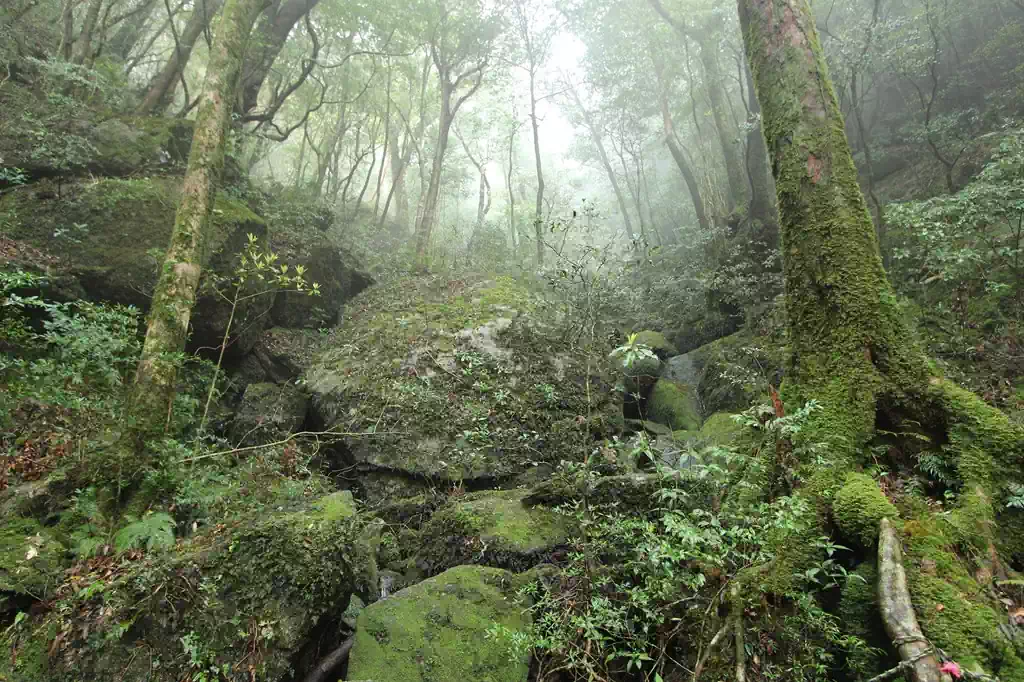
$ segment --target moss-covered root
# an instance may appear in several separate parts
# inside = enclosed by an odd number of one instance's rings
[[[930,643],[925,639],[917,620],[908,589],[906,576],[903,566],[899,540],[889,518],[882,518],[880,524],[878,559],[878,594],[881,613],[886,630],[899,652],[905,670],[909,671],[912,682],[949,682],[940,670],[939,663]]]

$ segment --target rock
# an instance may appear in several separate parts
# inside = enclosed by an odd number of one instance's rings
[[[523,504],[529,506],[540,505],[555,506],[582,499],[585,492],[589,502],[598,505],[614,505],[622,509],[641,511],[656,508],[663,503],[657,493],[663,488],[675,486],[682,494],[679,499],[685,500],[688,507],[710,509],[714,498],[720,491],[707,479],[698,479],[683,472],[673,472],[666,477],[659,474],[636,474],[599,477],[587,491],[578,485],[557,479],[552,479],[533,488],[522,499]]]
[[[82,573],[74,585],[92,595],[86,598],[67,597],[59,608],[30,618],[25,631],[58,633],[64,624],[78,633],[109,632],[106,628],[119,627],[118,637],[95,637],[87,647],[73,637],[38,637],[39,646],[20,646],[16,657],[6,656],[0,660],[0,678],[33,682],[55,681],[98,682],[117,679],[174,682],[194,677],[196,661],[224,672],[224,679],[256,679],[269,682],[292,679],[294,657],[317,630],[317,620],[341,617],[354,593],[366,600],[376,595],[378,581],[375,554],[379,523],[364,524],[347,493],[336,493],[288,511],[263,513],[213,528],[162,552],[151,552],[128,561],[110,563],[109,573]],[[149,656],[134,655],[143,649],[162,662],[154,667]],[[183,645],[194,650],[194,657],[182,655]],[[258,655],[253,655],[253,642],[259,642]]]
[[[568,542],[569,528],[568,518],[543,507],[528,507],[522,504],[523,491],[509,491],[474,493],[454,500],[436,512],[422,530],[417,560],[431,576],[454,566],[470,563],[498,567],[520,572],[540,562],[556,548]]]
[[[66,549],[50,530],[42,526],[35,520],[23,517],[5,517],[0,528],[0,616],[6,611],[5,595],[24,598],[30,601],[44,600],[50,597],[54,588],[61,582],[67,562]]]
[[[272,247],[283,263],[303,266],[307,283],[318,283],[321,296],[312,297],[300,292],[286,292],[279,295],[271,312],[273,324],[280,327],[317,329],[333,326],[338,320],[343,304],[371,285],[374,279],[360,270],[353,255],[339,244],[345,243],[343,236],[328,233],[334,216],[328,212],[326,216],[314,205],[306,207],[292,202],[286,209],[272,209],[273,224]]]
[[[667,340],[663,333],[655,331],[645,330],[637,334],[636,342],[649,347],[658,357],[662,362],[679,354],[679,352],[672,343]]]
[[[257,383],[247,386],[235,415],[231,430],[231,438],[236,447],[267,444],[281,440],[290,434],[296,432],[305,420],[309,397],[298,387],[288,384]]]
[[[699,405],[691,387],[662,378],[657,381],[647,402],[647,415],[650,420],[670,427],[673,431],[680,430],[696,430],[700,428],[701,421]]]
[[[526,682],[528,673],[527,657],[510,657],[509,642],[500,636],[487,636],[497,626],[515,633],[525,631],[529,624],[528,617],[514,595],[515,576],[504,570],[477,566],[460,566],[397,593],[366,608],[358,618],[355,642],[350,656],[347,679],[395,682],[414,682],[456,680],[479,682]]]
[[[708,417],[701,427],[698,435],[701,442],[706,445],[723,446],[733,445],[752,430],[737,422],[732,415],[724,412],[718,412]]]
[[[482,487],[508,482],[538,464],[580,459],[580,440],[612,435],[621,419],[620,395],[612,390],[612,371],[603,348],[588,364],[586,357],[551,352],[565,347],[558,329],[529,292],[510,279],[447,281],[429,276],[400,280],[368,290],[347,304],[345,326],[331,334],[303,377],[312,394],[317,427],[366,435],[347,436],[335,451],[336,467],[348,466],[359,479],[361,492],[372,504],[385,498],[380,495],[414,496],[430,485]],[[400,478],[406,482],[401,491],[382,491],[380,481],[394,486]]]
[[[238,372],[245,383],[256,383],[268,381],[278,383],[291,381],[299,377],[309,366],[316,352],[327,338],[318,331],[307,329],[289,329],[274,327],[263,332],[257,340],[250,354],[241,363]]]
[[[0,197],[3,236],[40,250],[53,259],[47,276],[74,279],[87,299],[133,305],[146,312],[173,226],[180,185],[176,178],[144,178],[127,180],[109,179],[65,185],[59,197],[46,195],[46,182],[19,188]],[[215,276],[230,276],[237,265],[238,254],[245,248],[249,232],[263,238],[267,231],[265,222],[240,202],[221,193],[217,198],[205,250],[203,287],[211,284]],[[202,289],[193,312],[189,350],[205,349],[210,356],[220,346],[232,305],[208,288]],[[226,358],[239,360],[251,349],[265,323],[266,312],[273,302],[272,293],[245,300],[236,311]],[[257,289],[247,288],[244,293],[255,293]]]

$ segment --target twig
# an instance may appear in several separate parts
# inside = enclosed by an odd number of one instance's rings
[[[187,463],[213,457],[251,451],[283,445],[299,437],[306,436],[332,436],[355,437],[376,437],[396,435],[407,435],[408,432],[393,432],[378,433],[356,432],[314,431],[302,431],[290,435],[284,439],[270,443],[226,450],[181,459],[178,463]]]
[[[347,639],[320,661],[316,667],[305,677],[304,682],[322,682],[327,676],[347,659],[351,649],[354,644],[354,636]]]

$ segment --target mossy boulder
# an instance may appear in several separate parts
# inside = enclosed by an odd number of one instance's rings
[[[127,560],[100,563],[99,568],[75,574],[54,609],[27,622],[25,631],[50,644],[37,650],[27,647],[0,659],[0,678],[30,682],[95,682],[110,680],[169,682],[191,679],[197,668],[219,670],[219,679],[229,682],[257,679],[271,682],[291,678],[293,658],[315,631],[319,621],[344,614],[351,595],[377,593],[376,544],[380,529],[378,522],[367,523],[355,511],[350,494],[342,491],[290,510],[258,513],[179,542],[173,549]]]
[[[522,502],[524,491],[509,491],[476,493],[453,501],[436,512],[422,529],[420,546],[416,554],[417,560],[432,576],[456,565],[469,563],[499,567],[521,572],[545,559],[555,548],[568,542],[570,526],[567,517],[545,507],[525,506]]]
[[[615,433],[621,420],[621,402],[612,388],[612,371],[606,363],[609,348],[599,348],[590,358],[567,347],[558,328],[533,294],[509,278],[450,281],[432,276],[403,279],[367,290],[346,305],[346,324],[330,334],[303,379],[313,395],[313,410],[318,426],[350,433],[334,451],[338,466],[354,466],[353,473],[365,482],[381,476],[402,478],[412,487],[433,484],[491,484],[515,478],[538,463],[578,460],[584,451],[580,444]],[[363,491],[372,502],[375,492],[364,484]],[[401,493],[405,497],[417,494],[412,488]]]
[[[699,432],[699,439],[707,445],[726,446],[737,444],[744,436],[748,435],[751,430],[736,421],[731,413],[717,412],[708,417],[701,426]]]
[[[668,426],[674,431],[679,430],[696,430],[700,428],[701,422],[699,407],[693,391],[690,387],[662,378],[657,381],[647,401],[646,409],[649,420]]]
[[[231,431],[232,442],[237,446],[259,445],[278,441],[299,429],[306,417],[308,397],[299,387],[289,384],[258,383],[247,385],[233,421]]]
[[[672,343],[668,341],[663,333],[656,331],[646,330],[637,333],[636,343],[644,345],[648,347],[657,355],[660,360],[664,361],[679,354],[679,352]]]
[[[832,508],[833,518],[844,537],[861,547],[869,549],[877,545],[881,520],[884,518],[897,519],[900,515],[894,504],[888,500],[874,479],[864,473],[849,473],[834,498]]]
[[[49,528],[44,528],[35,520],[22,517],[6,517],[0,526],[0,615],[6,610],[7,599],[27,598],[33,601],[47,599],[52,596],[54,588],[60,583],[68,558],[66,549]]]
[[[356,636],[349,663],[347,679],[395,682],[446,682],[452,680],[483,682],[526,682],[528,673],[527,657],[510,657],[508,642],[501,636],[487,636],[495,626],[513,632],[524,632],[529,624],[528,616],[515,598],[515,580],[513,574],[500,569],[476,566],[459,566],[399,592],[366,608],[357,619]]]
[[[250,353],[240,364],[238,374],[247,383],[272,382],[279,383],[291,381],[299,377],[310,365],[315,354],[327,337],[317,330],[274,327],[263,332],[257,340]]]
[[[133,179],[108,179],[64,185],[58,198],[54,187],[45,182],[17,189],[0,198],[0,235],[42,251],[53,260],[46,274],[56,278],[73,278],[88,299],[133,305],[146,312],[172,229],[181,185],[176,178],[154,177]],[[230,276],[237,265],[238,254],[246,247],[248,233],[264,238],[268,230],[264,221],[241,202],[222,193],[217,197],[204,250],[204,286],[212,281],[209,275]],[[207,287],[202,289],[193,312],[190,348],[205,348],[211,354],[220,344],[230,313],[230,304]],[[252,347],[264,326],[266,313],[274,301],[272,293],[246,299],[236,311],[228,357],[241,357]],[[252,287],[244,292],[256,293]]]

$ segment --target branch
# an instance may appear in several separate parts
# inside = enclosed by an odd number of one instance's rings
[[[681,21],[673,17],[662,4],[660,0],[649,0],[649,3],[659,16],[674,29],[684,38],[690,38],[686,25]]]

